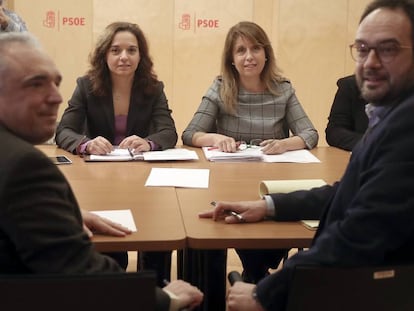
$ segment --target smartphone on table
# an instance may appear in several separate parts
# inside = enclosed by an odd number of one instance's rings
[[[52,160],[53,163],[57,165],[66,164],[71,164],[72,162],[69,158],[63,155],[58,155],[56,156],[52,156],[48,157]]]

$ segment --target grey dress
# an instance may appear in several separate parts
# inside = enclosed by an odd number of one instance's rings
[[[294,89],[289,81],[284,81],[278,84],[278,90],[281,95],[275,96],[269,92],[253,93],[241,89],[238,96],[238,104],[236,114],[232,115],[225,111],[223,102],[220,97],[220,88],[222,84],[222,80],[218,77],[214,81],[212,85],[204,96],[200,105],[189,124],[182,134],[183,144],[191,146],[194,133],[198,132],[217,133],[232,137],[237,141],[249,141],[253,139],[281,139],[289,136],[289,131],[294,135],[301,137],[304,141],[307,148],[311,149],[317,145],[318,139],[318,133],[296,97]]]

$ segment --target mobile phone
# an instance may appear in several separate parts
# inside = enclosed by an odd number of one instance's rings
[[[70,164],[73,162],[70,159],[63,155],[59,155],[57,156],[53,156],[49,157],[52,161],[53,163],[57,165],[64,164]]]

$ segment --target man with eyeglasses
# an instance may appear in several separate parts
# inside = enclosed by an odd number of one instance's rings
[[[257,222],[269,217],[276,221],[308,219],[322,215],[319,228],[309,250],[301,251],[287,260],[282,269],[260,281],[257,285],[239,282],[230,288],[227,300],[229,310],[284,310],[289,292],[289,284],[295,267],[306,265],[333,266],[347,267],[412,263],[414,259],[414,194],[413,190],[414,180],[414,54],[413,50],[414,36],[414,0],[375,0],[368,5],[361,18],[355,41],[351,46],[352,55],[356,62],[356,78],[363,97],[368,102],[367,109],[370,120],[367,132],[353,150],[349,164],[340,182],[308,191],[299,191],[287,194],[271,194],[264,200],[241,202],[217,202],[214,210],[203,213],[199,217],[211,217],[215,220],[224,218],[227,223],[240,223],[239,219],[227,212],[233,211],[240,215],[244,222]],[[394,306],[398,311],[401,306]]]

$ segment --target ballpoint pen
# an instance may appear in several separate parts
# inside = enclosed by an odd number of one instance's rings
[[[128,148],[128,151],[132,158],[134,157],[134,149]]]
[[[213,147],[208,147],[207,149],[208,151],[220,149],[219,148],[218,146],[211,146]]]
[[[244,222],[244,218],[238,213],[234,211],[230,210],[225,210],[225,212],[229,215],[231,215],[237,218],[239,222]],[[209,203],[211,204],[209,205],[216,206],[216,202],[214,201],[213,201]]]
[[[212,146],[207,148],[208,151],[220,149],[219,148],[218,146]],[[241,141],[237,141],[236,144],[236,148],[239,148],[242,143]]]

